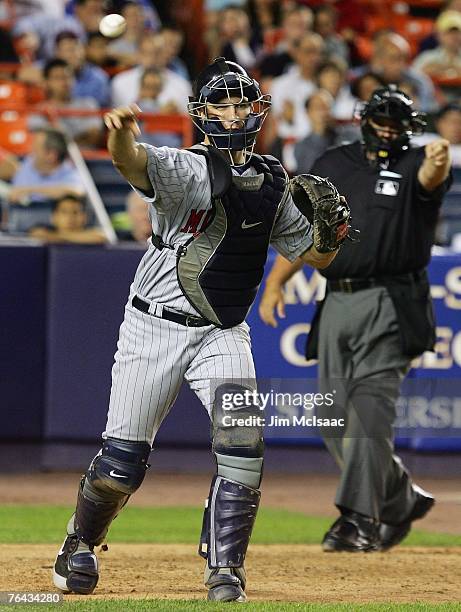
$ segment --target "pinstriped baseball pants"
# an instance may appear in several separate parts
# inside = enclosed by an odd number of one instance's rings
[[[223,330],[211,325],[198,328],[188,327],[141,312],[131,306],[131,295],[126,306],[124,320],[121,326],[112,374],[112,383],[107,424],[103,436],[152,444],[156,434],[177,396],[183,381],[187,381],[211,416],[214,389],[217,382],[231,382],[248,385],[248,381],[255,381],[255,372],[248,324],[243,323],[233,328]]]

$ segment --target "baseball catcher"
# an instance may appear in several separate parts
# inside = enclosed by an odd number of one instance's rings
[[[143,482],[155,436],[175,400],[185,379],[207,409],[212,425],[212,449],[216,465],[205,509],[199,553],[206,560],[205,583],[211,601],[245,601],[245,557],[259,505],[264,445],[261,426],[239,426],[240,416],[258,416],[261,408],[252,401],[243,406],[240,400],[246,389],[256,390],[256,377],[246,316],[262,280],[269,244],[291,261],[299,259],[319,269],[330,265],[347,231],[348,208],[333,189],[328,199],[315,178],[308,193],[313,213],[300,214],[292,199],[287,174],[277,159],[252,152],[270,105],[270,97],[262,93],[258,83],[236,64],[219,57],[198,76],[189,105],[190,117],[203,135],[202,143],[186,150],[136,143],[138,107],[115,108],[103,118],[109,131],[108,146],[115,166],[146,201],[152,222],[152,240],[138,267],[127,303],[114,364],[108,417],[102,447],[80,483],[76,509],[67,526],[67,536],[54,564],[54,584],[62,590],[89,595],[95,588],[100,574],[94,548],[104,541],[112,521]],[[229,425],[223,416],[224,398],[235,421]]]

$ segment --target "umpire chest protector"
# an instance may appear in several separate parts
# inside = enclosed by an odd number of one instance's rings
[[[229,328],[243,322],[254,300],[263,275],[270,240],[278,209],[287,188],[287,175],[280,163],[274,157],[254,155],[250,158],[257,174],[253,176],[233,176],[229,162],[219,151],[212,147],[198,145],[190,150],[206,157],[211,183],[213,215],[206,229],[193,237],[178,251],[177,268],[178,281],[186,298],[202,316],[218,327]]]

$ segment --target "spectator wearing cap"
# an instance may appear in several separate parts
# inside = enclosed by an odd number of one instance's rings
[[[98,147],[102,138],[102,119],[98,116],[60,116],[55,113],[64,110],[90,110],[95,111],[100,110],[97,103],[92,97],[73,97],[72,92],[74,88],[74,80],[72,68],[68,63],[61,59],[55,59],[49,61],[45,66],[43,73],[45,86],[46,100],[35,107],[47,114],[29,116],[29,128],[34,129],[47,124],[49,119],[57,117],[64,131],[81,146],[88,147]]]
[[[190,83],[166,67],[169,60],[169,53],[165,47],[162,33],[145,33],[141,39],[138,54],[138,65],[115,76],[111,83],[111,89],[112,105],[117,106],[125,106],[137,101],[139,97],[141,79],[145,70],[153,68],[160,71],[163,80],[162,97],[161,103],[170,102],[174,104],[179,113],[187,113],[187,101],[191,93]]]
[[[445,11],[436,20],[435,27],[439,43],[437,48],[423,52],[417,56],[413,63],[414,68],[423,72],[431,77],[435,77],[453,79],[461,79],[461,13],[454,11]],[[447,93],[450,98],[460,93],[458,87],[453,91],[443,88],[444,93]]]
[[[55,57],[65,61],[71,66],[74,72],[75,80],[73,92],[73,96],[81,98],[93,98],[100,107],[107,107],[110,103],[110,94],[109,79],[107,74],[100,67],[93,65],[86,61],[85,48],[80,39],[71,32],[61,32],[56,39],[55,52]]]
[[[436,48],[439,44],[437,33],[434,31],[427,36],[422,39],[419,43],[418,49],[418,53],[422,53],[422,52]],[[441,13],[445,11],[458,11],[461,15],[461,0],[446,0],[442,4],[440,12]]]

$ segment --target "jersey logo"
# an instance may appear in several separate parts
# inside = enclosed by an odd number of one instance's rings
[[[117,478],[128,478],[128,476],[119,474],[114,471],[116,470],[111,470],[110,472],[110,476]]]
[[[391,180],[387,179],[378,179],[375,186],[375,193],[380,195],[391,196],[395,197],[398,194],[400,185],[398,181]]]
[[[380,171],[380,175],[381,177],[396,178],[402,178],[402,175],[398,173],[386,170],[382,170]]]
[[[186,233],[196,234],[202,232],[208,225],[211,219],[213,213],[212,209],[207,211],[203,210],[191,209],[188,219],[184,225],[180,230],[181,232]]]
[[[241,225],[242,229],[246,229],[254,227],[261,224],[262,222],[263,221],[250,224],[246,224],[246,218],[242,223]]]

